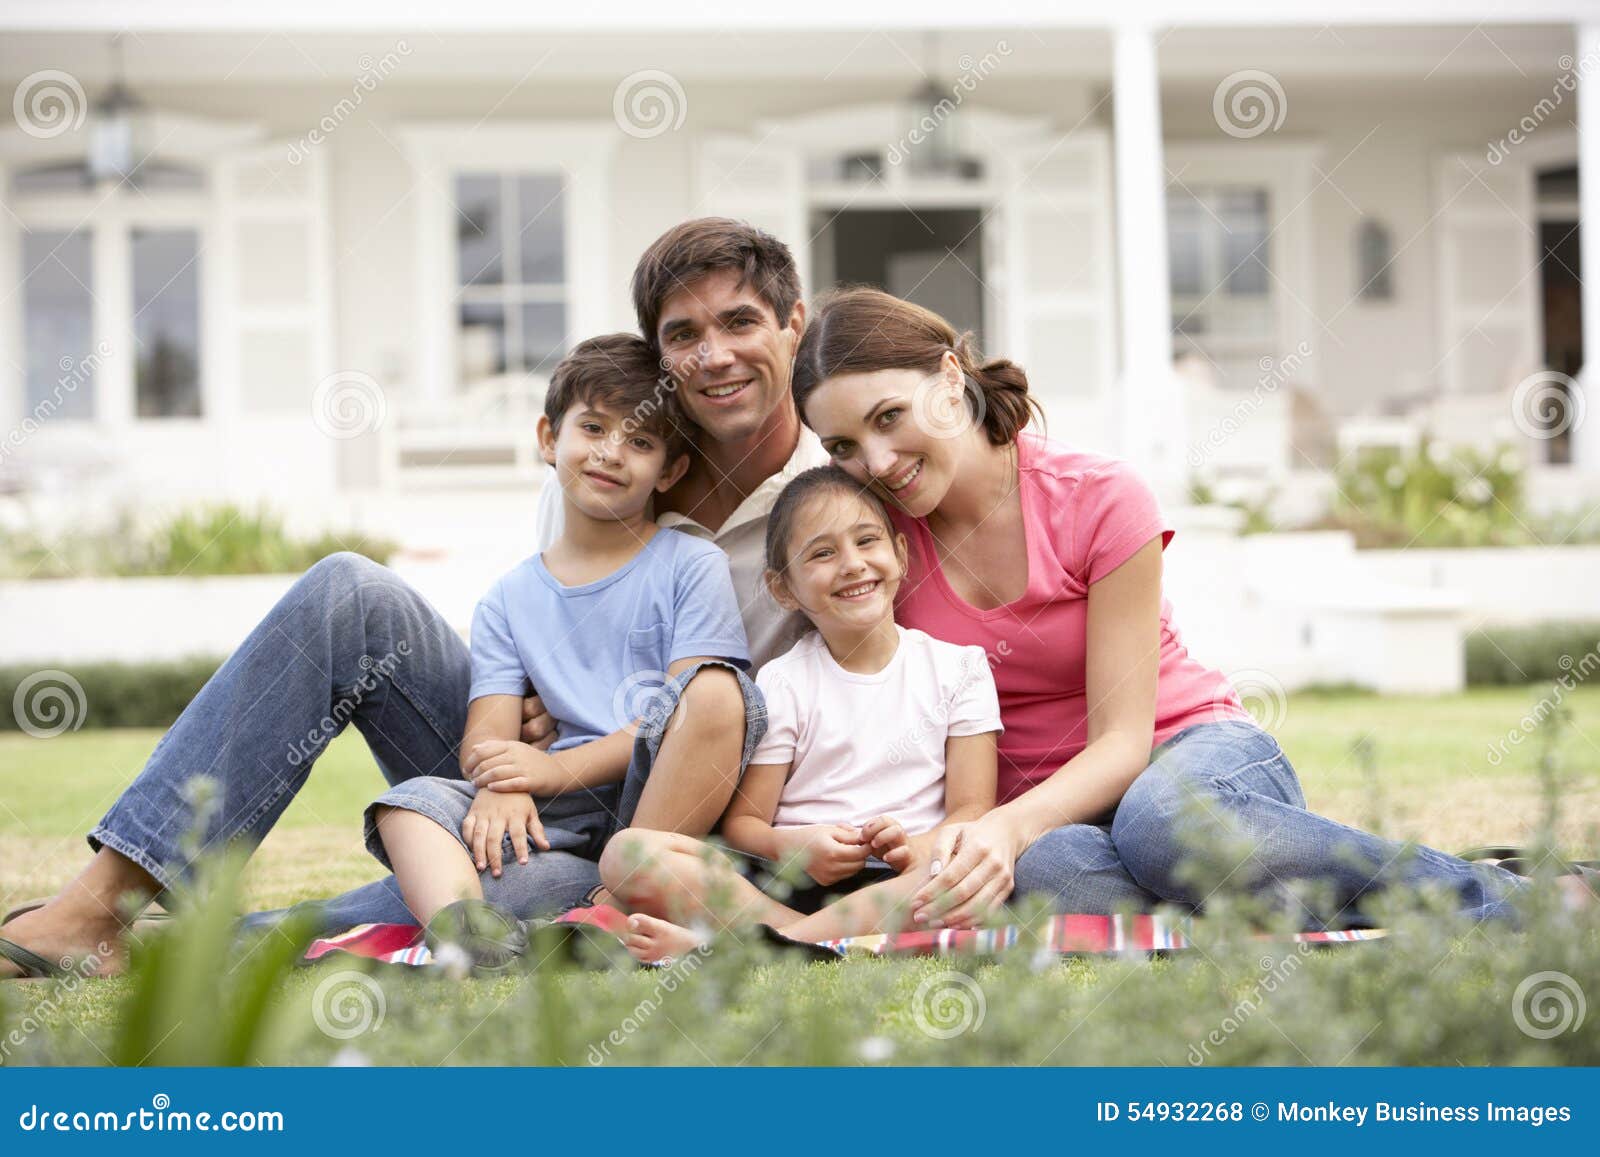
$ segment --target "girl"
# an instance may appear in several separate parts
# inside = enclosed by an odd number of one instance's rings
[[[1522,882],[1508,872],[1422,848],[1408,849],[1309,812],[1296,775],[1274,738],[1254,724],[1223,675],[1189,656],[1161,593],[1161,552],[1172,535],[1152,495],[1126,464],[1023,432],[1036,409],[1022,368],[1006,360],[980,361],[968,338],[927,310],[873,289],[853,287],[821,298],[797,352],[792,387],[802,416],[846,473],[892,502],[894,523],[910,538],[910,569],[896,609],[901,625],[1001,655],[995,671],[1004,723],[998,807],[976,820],[943,827],[928,858],[939,868],[911,898],[913,919],[921,927],[970,927],[1013,892],[1045,895],[1058,912],[1109,913],[1167,901],[1197,907],[1221,886],[1250,888],[1316,923],[1350,918],[1353,903],[1383,884],[1442,885],[1473,915],[1499,915]],[[1240,853],[1206,862],[1183,854],[1188,841],[1227,833]],[[1290,884],[1311,880],[1332,885],[1334,910],[1308,914]]]
[[[977,818],[994,805],[997,733],[1001,730],[997,697],[984,650],[945,643],[895,624],[892,605],[906,568],[906,541],[893,531],[883,502],[829,465],[798,474],[778,496],[768,520],[766,585],[781,607],[802,611],[817,630],[761,669],[756,680],[767,701],[768,729],[721,824],[724,841],[759,865],[798,866],[812,883],[779,902],[746,878],[758,873],[686,835],[634,829],[615,836],[601,857],[601,876],[616,902],[632,911],[625,940],[631,954],[647,963],[687,951],[701,941],[684,923],[751,921],[768,925],[794,940],[818,941],[884,929],[923,881],[939,831]]]

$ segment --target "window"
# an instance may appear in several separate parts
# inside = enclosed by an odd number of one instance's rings
[[[1168,189],[1169,261],[1174,314],[1173,327],[1179,350],[1186,348],[1183,337],[1203,339],[1206,344],[1238,342],[1255,343],[1273,338],[1274,319],[1271,289],[1269,194],[1265,188],[1234,186],[1173,187]]]
[[[25,231],[21,247],[26,408],[31,413],[47,412],[54,417],[89,419],[94,413],[94,348],[91,237],[87,231]]]
[[[128,232],[132,275],[133,335],[136,353],[135,376],[136,413],[140,418],[197,417],[201,414],[200,383],[199,238],[194,229],[148,229],[135,227]]]
[[[565,182],[559,174],[466,172],[455,175],[457,320],[459,379],[464,386],[505,373],[546,374],[565,351],[568,328]]]

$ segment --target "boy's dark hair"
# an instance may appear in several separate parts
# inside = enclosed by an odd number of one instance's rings
[[[545,414],[553,427],[559,429],[562,418],[576,404],[596,406],[622,415],[626,429],[649,433],[665,442],[668,463],[692,449],[687,423],[680,410],[672,381],[662,372],[653,349],[635,334],[617,333],[592,338],[579,343],[555,366],[545,400]]]
[[[858,497],[872,509],[892,538],[895,531],[886,506],[878,494],[859,483],[840,467],[830,464],[808,469],[794,477],[779,494],[768,516],[765,545],[766,568],[783,575],[788,565],[787,550],[788,539],[800,510],[809,499],[824,492],[833,492]]]
[[[673,293],[711,273],[730,269],[740,271],[740,286],[751,286],[772,310],[780,327],[785,326],[801,296],[800,280],[792,252],[781,240],[749,224],[728,218],[708,217],[685,221],[660,236],[642,255],[633,272],[631,291],[640,331],[653,348],[657,343],[657,330],[664,301]]]

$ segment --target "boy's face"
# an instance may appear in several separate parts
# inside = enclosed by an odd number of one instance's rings
[[[562,416],[559,427],[554,429],[546,416],[539,419],[538,435],[543,459],[555,469],[557,481],[568,501],[589,518],[606,521],[627,520],[644,514],[652,493],[666,490],[680,478],[690,462],[686,453],[669,463],[663,439],[627,419],[631,417],[579,399]]]
[[[803,306],[797,304],[790,317],[779,320],[753,286],[741,285],[738,270],[718,270],[669,295],[662,304],[656,337],[665,368],[679,384],[678,398],[691,420],[717,442],[737,442],[755,435],[779,405],[788,403],[793,359],[803,327]]]

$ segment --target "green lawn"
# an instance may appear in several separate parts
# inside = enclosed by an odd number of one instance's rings
[[[1548,912],[1519,934],[1416,920],[1394,942],[1302,957],[1282,948],[1267,951],[1217,928],[1202,950],[1164,961],[1047,962],[1017,951],[998,964],[962,965],[959,977],[948,961],[856,961],[831,966],[753,963],[738,946],[717,947],[693,972],[578,971],[546,966],[526,976],[468,983],[383,969],[369,983],[328,979],[344,965],[295,972],[280,983],[273,1031],[251,1046],[250,1059],[268,1063],[320,1062],[337,1056],[380,1063],[1165,1063],[1600,1063],[1595,1021],[1546,1040],[1520,1031],[1511,1005],[1519,983],[1535,972],[1560,972],[1595,1005],[1600,996],[1600,931]],[[1500,688],[1434,700],[1322,695],[1293,696],[1276,731],[1301,774],[1310,806],[1335,818],[1443,847],[1528,839],[1542,812],[1537,736],[1516,747],[1505,742],[1535,707],[1542,688]],[[85,861],[82,836],[138,769],[160,735],[152,731],[104,731],[41,739],[0,736],[0,897],[6,904],[56,888]],[[358,735],[338,740],[249,869],[245,905],[276,906],[328,894],[377,875],[359,842],[358,816],[382,782]],[[129,1004],[155,999],[122,981],[3,987],[0,1010],[23,1043],[0,1044],[0,1060],[96,1064],[115,1054]],[[1565,697],[1572,715],[1555,748],[1561,773],[1558,837],[1565,850],[1595,855],[1600,840],[1600,690],[1581,688]],[[220,994],[181,994],[177,1004],[194,1024],[224,1017],[237,1002],[226,983]],[[359,1012],[383,1005],[382,1022],[347,1039],[327,1008],[342,998]],[[1376,737],[1375,758],[1364,763],[1351,749],[1363,732]]]

